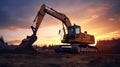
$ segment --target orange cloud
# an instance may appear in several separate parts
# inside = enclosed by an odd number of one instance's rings
[[[21,40],[12,40],[14,41],[9,41],[7,42],[13,45],[19,45],[21,42]]]
[[[112,31],[114,32],[104,33],[106,34],[97,35],[97,40],[110,39],[115,38],[119,38],[120,37],[119,33],[120,35],[120,31]],[[101,38],[101,36],[102,36],[102,37]]]

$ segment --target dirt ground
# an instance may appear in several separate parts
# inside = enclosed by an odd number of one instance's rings
[[[102,54],[98,53],[94,54],[95,53],[83,54],[70,54],[66,53],[68,54],[64,53],[48,53],[32,54],[19,54],[3,53],[5,54],[0,54],[0,67],[120,67],[120,54]]]

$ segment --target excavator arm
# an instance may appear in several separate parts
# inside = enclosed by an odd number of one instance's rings
[[[34,24],[36,21],[36,26],[34,27],[35,26],[31,26],[33,33],[34,34],[36,35],[38,29],[45,15],[44,9],[45,11],[45,6],[44,5],[42,6],[41,7],[36,16],[33,22]]]
[[[58,12],[55,10],[51,8],[47,9],[45,4],[43,4],[38,12],[36,17],[35,18],[33,22],[36,22],[36,26],[35,27],[31,26],[33,33],[34,34],[36,34],[37,31],[46,13],[60,20],[65,24],[66,28],[70,27],[71,25],[72,27],[70,20],[69,19],[65,14]],[[65,31],[64,32],[65,34]]]

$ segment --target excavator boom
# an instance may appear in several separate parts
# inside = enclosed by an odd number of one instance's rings
[[[34,27],[37,31],[46,13],[60,20],[65,24],[67,28],[71,26],[72,26],[70,20],[69,19],[65,14],[57,12],[57,11],[51,8],[47,9],[45,4],[43,4],[37,14],[33,22],[36,22],[36,26]]]
[[[72,25],[69,19],[65,14],[61,13],[58,12],[51,8],[50,9],[52,10],[46,9],[45,8],[45,12],[50,15],[62,21],[66,26],[67,27],[73,26]]]

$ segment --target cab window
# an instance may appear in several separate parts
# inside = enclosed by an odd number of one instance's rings
[[[75,30],[76,34],[80,34],[80,28],[76,28]]]

